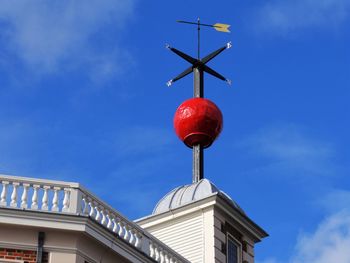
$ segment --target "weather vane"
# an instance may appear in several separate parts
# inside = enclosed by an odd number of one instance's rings
[[[198,37],[198,50],[196,59],[173,47],[167,44],[166,47],[173,52],[191,64],[192,65],[174,78],[168,81],[166,85],[170,86],[175,82],[193,72],[194,76],[193,98],[185,101],[178,108],[174,117],[174,124],[175,130],[179,138],[189,147],[193,149],[193,166],[192,179],[193,183],[199,182],[204,176],[203,162],[204,158],[204,149],[210,146],[221,132],[223,120],[221,110],[211,101],[204,98],[204,92],[203,73],[206,72],[215,77],[225,81],[231,85],[231,81],[209,67],[206,64],[226,49],[232,46],[231,42],[213,52],[201,59],[200,56],[200,26],[211,27],[221,32],[229,32],[230,25],[218,23],[212,25],[200,23],[199,17],[197,22],[179,21],[176,22],[197,25]]]

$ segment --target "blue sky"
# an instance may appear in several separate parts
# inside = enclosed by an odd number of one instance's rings
[[[350,181],[348,177],[350,169],[349,111],[350,83],[350,0],[219,1],[189,1],[93,0],[87,1],[1,0],[0,8],[0,173],[80,182],[124,214],[133,219],[149,214],[158,200],[174,187],[191,182],[191,151],[178,140],[173,132],[172,119],[177,106],[192,95],[192,76],[187,77],[168,88],[164,83],[189,65],[164,48],[166,43],[195,56],[196,32],[191,26],[175,23],[177,19],[194,20],[199,16],[204,23],[224,22],[232,25],[230,34],[219,33],[210,29],[202,31],[202,54],[206,54],[232,40],[233,47],[209,63],[213,68],[232,80],[232,87],[209,76],[205,76],[205,95],[220,107],[224,116],[224,130],[219,138],[205,154],[205,176],[239,203],[249,216],[269,232],[270,236],[256,247],[257,263],[311,263],[350,262]]]

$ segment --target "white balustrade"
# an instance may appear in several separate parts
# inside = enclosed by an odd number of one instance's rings
[[[144,230],[133,222],[128,220],[110,206],[99,199],[77,183],[28,178],[11,176],[0,175],[0,185],[1,189],[0,196],[0,208],[5,207],[15,209],[41,211],[53,213],[61,213],[89,217],[128,243],[132,246],[146,254],[151,258],[158,262],[165,263],[188,263],[188,261]]]

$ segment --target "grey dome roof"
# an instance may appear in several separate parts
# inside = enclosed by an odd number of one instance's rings
[[[162,213],[182,206],[189,203],[200,200],[213,195],[219,195],[227,201],[234,207],[240,211],[241,213],[245,214],[243,210],[226,194],[218,189],[214,184],[207,179],[203,179],[198,182],[191,184],[178,187],[174,189],[167,194],[158,202],[153,211],[153,215]]]

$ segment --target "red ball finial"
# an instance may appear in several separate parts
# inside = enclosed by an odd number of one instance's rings
[[[209,147],[214,141],[222,130],[223,123],[223,119],[222,114],[219,108],[211,101],[207,99],[201,98],[193,98],[187,100],[180,105],[176,111],[174,118],[174,127],[177,135],[188,147],[192,147],[199,144],[205,148]]]

